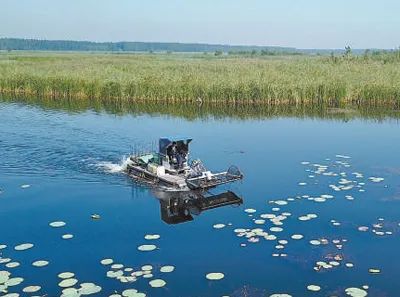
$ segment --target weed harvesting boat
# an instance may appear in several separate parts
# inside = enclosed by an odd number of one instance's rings
[[[182,138],[160,138],[157,152],[142,153],[130,155],[127,167],[127,173],[133,178],[145,182],[165,187],[171,190],[185,191],[194,190],[207,190],[223,184],[231,183],[242,179],[243,175],[237,166],[231,166],[225,171],[214,173],[206,169],[201,160],[195,159],[189,162],[189,145],[193,139],[189,138]]]

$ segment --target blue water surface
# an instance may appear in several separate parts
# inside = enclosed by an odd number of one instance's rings
[[[398,296],[399,289],[400,211],[400,123],[395,120],[379,121],[356,119],[350,121],[298,118],[251,119],[241,120],[230,118],[202,118],[191,120],[165,115],[116,115],[91,111],[77,113],[46,109],[15,103],[0,103],[0,243],[8,246],[0,254],[22,264],[14,269],[0,263],[0,269],[24,278],[23,283],[8,290],[26,296],[35,295],[22,293],[22,289],[30,284],[43,287],[36,295],[61,296],[58,273],[67,271],[74,272],[79,282],[94,282],[103,288],[97,296],[108,296],[131,287],[152,296],[268,296],[274,293],[285,293],[295,296],[345,296],[344,289],[369,285],[368,296]],[[243,205],[222,207],[203,212],[192,221],[170,226],[160,218],[160,204],[150,189],[136,184],[115,169],[132,150],[149,147],[161,136],[178,134],[192,136],[192,157],[201,158],[209,169],[223,170],[233,163],[245,174],[245,180],[222,189],[233,191],[245,200]],[[276,213],[291,212],[277,238],[290,241],[283,251],[275,248],[276,242],[262,239],[256,244],[234,234],[234,228],[264,228],[268,233],[272,224],[257,225],[252,221],[263,213]],[[139,278],[136,282],[127,284],[105,276],[109,268],[99,264],[106,257],[135,270],[148,263],[154,266],[154,278],[163,278],[168,284],[162,288],[151,288],[147,279]],[[361,188],[336,192],[328,186],[338,183],[339,177],[317,175],[311,178],[314,163],[329,165],[337,173],[346,172],[349,180],[357,179],[350,173],[359,172],[364,176],[357,181],[366,184]],[[341,254],[344,258],[339,267],[317,273],[312,267],[329,254]],[[312,246],[308,240],[320,238],[345,239],[342,251],[332,245]],[[151,252],[139,252],[137,246],[150,243],[143,238],[147,234],[160,234],[161,238],[152,242],[159,248]],[[383,219],[383,229],[394,234],[379,236],[370,231],[379,218]],[[296,198],[305,195],[316,197],[324,193],[335,197],[323,203]],[[210,272],[223,272],[226,278],[219,281],[208,281],[204,276]],[[268,200],[283,200],[294,196],[295,201],[283,206],[271,205]],[[14,246],[26,242],[34,243],[34,248],[24,251],[14,251]],[[313,221],[301,222],[296,218],[309,212],[319,215]],[[157,272],[162,265],[175,265],[175,271],[168,274]],[[42,259],[50,261],[49,265],[42,268],[32,267],[31,262]],[[58,219],[68,223],[64,228],[50,228],[49,223]],[[320,285],[321,291],[312,293],[306,289],[309,284]],[[295,233],[304,234],[304,239],[296,241],[289,237]],[[258,210],[252,218],[244,211],[247,207]],[[383,182],[375,183],[368,180],[372,176],[385,178]],[[227,227],[217,230],[212,228],[215,223],[225,223]],[[370,226],[369,232],[358,232],[358,226]],[[377,267],[382,272],[374,276],[367,271]],[[60,237],[68,232],[75,236],[70,241]],[[336,161],[348,162],[352,167],[340,166]],[[272,257],[273,253],[286,253],[287,257]],[[90,219],[94,213],[102,215],[100,220]],[[331,219],[341,222],[341,226],[332,226]],[[354,268],[345,268],[345,262],[354,263]],[[345,195],[353,195],[354,201],[345,200]],[[273,212],[272,207],[280,207],[279,212]],[[350,160],[335,155],[351,156]],[[306,160],[312,165],[301,165]]]

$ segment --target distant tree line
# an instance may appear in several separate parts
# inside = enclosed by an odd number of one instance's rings
[[[228,54],[230,55],[234,55],[253,56],[270,56],[289,55],[302,55],[305,54],[296,50],[291,51],[289,50],[269,49],[262,49],[258,51],[254,49],[250,51],[229,51]]]
[[[170,53],[175,52],[220,52],[224,53],[233,52],[246,52],[267,50],[271,51],[288,52],[296,51],[296,48],[282,47],[271,47],[249,46],[220,45],[195,43],[172,43],[150,42],[101,42],[79,41],[55,40],[22,39],[16,38],[0,38],[0,50],[31,50],[54,51],[99,51],[122,52],[166,52]]]

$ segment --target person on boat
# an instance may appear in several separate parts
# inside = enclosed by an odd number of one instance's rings
[[[167,154],[170,160],[170,164],[171,162],[172,164],[174,159],[177,160],[178,152],[177,144],[174,140],[170,146],[168,146],[167,150]]]
[[[183,147],[185,146],[181,147],[178,153],[177,158],[178,164],[178,168],[182,168],[183,167],[183,163],[186,161],[187,151],[185,147]]]

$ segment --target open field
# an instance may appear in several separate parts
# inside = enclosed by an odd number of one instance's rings
[[[123,54],[28,52],[0,52],[0,92],[4,94],[55,98],[72,98],[86,100],[127,101],[206,102],[229,103],[302,104],[321,102],[337,105],[351,103],[391,104],[400,102],[400,59],[397,52],[378,56],[339,57],[317,56],[275,56],[271,57],[230,55],[215,56],[211,54]]]

